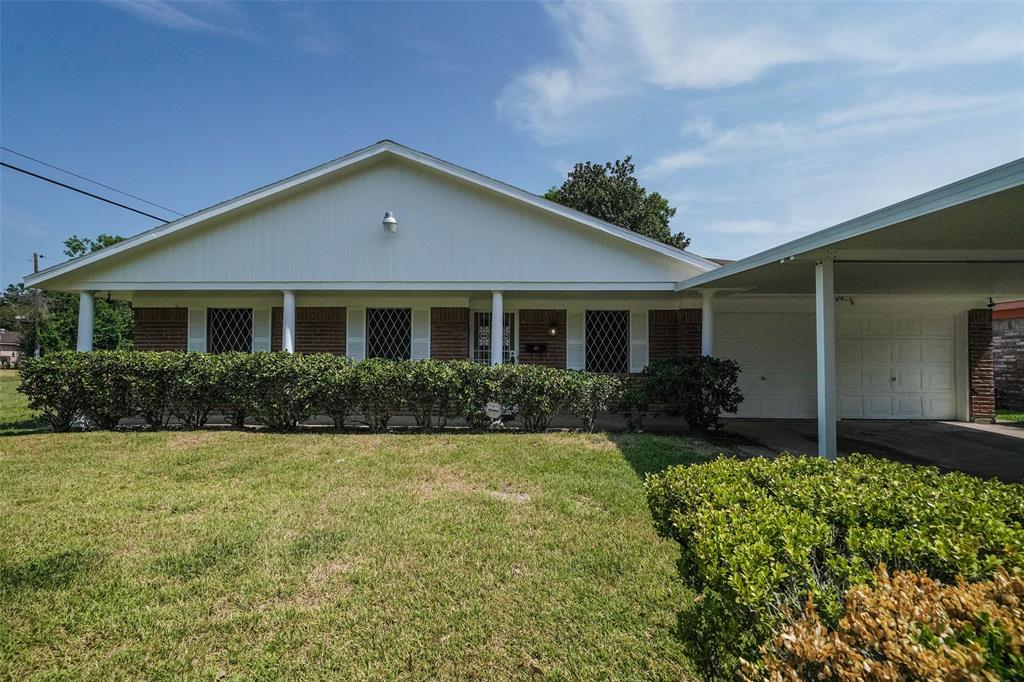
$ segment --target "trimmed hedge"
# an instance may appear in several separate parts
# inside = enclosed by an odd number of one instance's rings
[[[289,430],[317,415],[330,416],[339,430],[349,416],[357,414],[372,430],[385,430],[395,414],[411,413],[421,429],[444,427],[450,419],[461,418],[472,428],[481,429],[491,422],[482,412],[487,401],[496,401],[512,412],[527,431],[543,431],[559,411],[576,415],[585,429],[593,430],[599,414],[622,411],[631,427],[638,427],[642,419],[639,408],[657,400],[684,414],[707,412],[708,407],[690,404],[707,398],[713,387],[702,387],[695,378],[705,374],[720,383],[722,361],[711,358],[655,363],[642,375],[627,378],[531,365],[486,366],[462,361],[393,361],[374,359],[357,362],[327,354],[247,353],[211,354],[175,352],[98,351],[82,354],[68,351],[25,361],[19,389],[28,396],[31,407],[42,412],[56,431],[67,431],[79,418],[94,428],[113,429],[123,417],[140,417],[152,428],[165,428],[173,417],[188,429],[204,426],[212,412],[225,413],[236,426],[251,416],[273,430]],[[668,395],[664,383],[688,392],[683,395]]]
[[[692,467],[672,467],[646,481],[649,503],[659,532],[678,541],[681,547],[680,571],[684,581],[699,593],[698,606],[680,615],[701,665],[709,676],[734,677],[740,657],[750,660],[793,613],[800,613],[810,593],[820,616],[834,626],[843,611],[843,595],[851,585],[873,583],[875,567],[882,563],[896,570],[916,571],[950,583],[960,576],[969,581],[991,578],[1000,568],[1017,575],[1024,569],[1024,486],[980,479],[858,455],[834,461],[785,455],[773,460],[759,459],[740,461],[724,458]]]

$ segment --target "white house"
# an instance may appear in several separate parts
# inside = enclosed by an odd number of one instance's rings
[[[529,193],[388,140],[25,278],[31,287],[81,292],[78,350],[91,350],[93,299],[97,295],[131,300],[136,313],[136,347],[149,349],[325,351],[363,357],[466,358],[493,363],[513,361],[608,372],[637,372],[654,358],[697,352],[735,358],[742,366],[743,417],[818,418],[822,454],[835,454],[835,421],[842,418],[991,420],[992,416],[991,300],[1024,299],[1024,158],[726,266],[557,205]]]

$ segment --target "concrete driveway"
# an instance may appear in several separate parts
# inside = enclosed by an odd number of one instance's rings
[[[882,456],[907,463],[933,465],[944,471],[959,471],[984,478],[997,478],[1010,482],[1024,482],[1024,425],[1000,424],[988,425],[959,422],[844,420],[838,423],[838,448],[842,454],[857,452]],[[772,455],[784,451],[801,454],[816,453],[816,422],[812,420],[761,420],[727,419],[725,431],[749,442],[733,447],[746,455]]]

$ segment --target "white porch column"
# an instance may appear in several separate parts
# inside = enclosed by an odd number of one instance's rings
[[[92,351],[93,347],[94,315],[94,292],[80,292],[80,298],[78,322],[77,337],[77,351],[82,352]]]
[[[815,313],[816,325],[818,449],[821,456],[831,459],[837,458],[837,442],[836,425],[837,421],[836,378],[834,269],[833,260],[825,260],[816,262],[815,271],[815,282],[816,302]]]
[[[283,291],[282,333],[282,350],[291,353],[295,352],[295,330],[296,310],[295,295],[293,291]]]
[[[707,356],[713,355],[714,341],[714,314],[713,299],[715,294],[715,290],[702,290],[701,346],[701,354]]]
[[[491,352],[490,365],[497,365],[502,363],[503,355],[503,292],[499,291],[492,291],[491,337],[490,341],[491,347]]]

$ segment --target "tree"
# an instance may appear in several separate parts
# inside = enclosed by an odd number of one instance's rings
[[[635,176],[635,168],[630,155],[624,159],[602,164],[590,162],[577,163],[561,186],[552,188],[544,194],[545,198],[611,223],[682,249],[687,247],[691,241],[682,233],[672,233],[669,223],[676,211],[663,196],[656,192],[649,193],[639,183]]]
[[[9,286],[0,299],[0,320],[7,321],[8,317],[15,323],[8,327],[22,332],[21,349],[26,354],[33,354],[38,340],[40,353],[74,349],[77,343],[79,295],[67,292],[31,290],[19,284]],[[132,347],[133,317],[131,303],[97,298],[94,311],[94,348],[107,350],[126,349]],[[64,241],[64,254],[72,259],[120,242],[125,238],[114,235],[100,234],[95,239],[73,235]],[[7,310],[18,311],[7,315]]]

